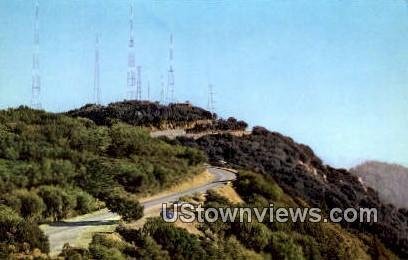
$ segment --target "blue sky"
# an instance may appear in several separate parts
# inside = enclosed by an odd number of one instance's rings
[[[226,1],[149,1],[135,0],[135,39],[137,63],[142,66],[142,82],[150,81],[152,98],[159,99],[160,75],[166,76],[168,39],[170,32],[174,35],[174,62],[177,100],[190,100],[196,105],[207,106],[207,84],[214,85],[217,112],[223,117],[232,116],[245,120],[252,125],[260,125],[293,137],[296,141],[309,144],[325,162],[340,167],[347,167],[366,159],[375,159],[408,165],[408,3],[402,0],[354,1],[259,1],[232,0]],[[42,94],[43,107],[50,111],[63,111],[92,101],[94,45],[95,34],[100,33],[101,78],[102,98],[104,103],[120,100],[125,97],[126,83],[128,24],[128,0],[40,0],[40,23]],[[33,34],[33,2],[29,0],[1,0],[0,5],[0,109],[30,103],[32,42]]]

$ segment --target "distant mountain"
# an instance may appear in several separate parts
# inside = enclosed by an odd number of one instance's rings
[[[397,164],[392,164],[375,161],[367,161],[349,170],[360,177],[364,183],[378,191],[380,197],[384,202],[391,203],[400,208],[408,208],[408,168],[402,166]]]

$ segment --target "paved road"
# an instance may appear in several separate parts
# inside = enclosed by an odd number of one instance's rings
[[[108,225],[111,225],[121,218],[117,214],[113,213],[106,209],[103,209],[96,212],[71,219],[61,222],[48,225],[42,225],[41,228],[49,238],[50,244],[50,255],[54,256],[60,251],[65,243],[69,243],[73,245],[77,239],[91,228],[96,232],[98,231],[96,227],[101,227],[101,230]],[[203,192],[224,185],[227,181],[234,180],[236,177],[234,173],[228,170],[214,167],[208,167],[209,172],[215,177],[211,182],[182,192],[165,195],[164,196],[143,202],[142,204],[146,210],[153,207],[158,206],[164,203],[178,200],[180,197],[193,194],[199,192]]]

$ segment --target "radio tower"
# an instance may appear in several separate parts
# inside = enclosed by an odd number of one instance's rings
[[[138,100],[142,100],[142,95],[141,91],[142,87],[141,76],[141,66],[137,66],[137,72],[136,89],[136,99]]]
[[[170,34],[169,57],[169,64],[168,77],[168,81],[167,90],[168,88],[167,95],[168,103],[176,101],[174,99],[174,88],[175,82],[174,78],[173,61],[173,36],[174,35]],[[168,96],[169,94],[170,96],[169,98]]]
[[[147,100],[150,101],[150,82],[148,79],[147,84]]]
[[[95,58],[94,77],[94,100],[95,104],[100,105],[101,103],[101,98],[100,79],[100,75],[99,56],[99,36],[97,33],[96,37],[95,46]]]
[[[135,56],[134,45],[133,24],[133,5],[132,0],[130,0],[129,3],[129,9],[130,7],[129,16],[129,33],[128,54],[128,61],[127,82],[127,95],[126,95],[129,100],[132,100],[136,98],[136,73]],[[140,71],[139,67],[137,71]]]
[[[41,103],[40,99],[41,89],[41,80],[40,76],[39,57],[39,1],[37,0],[35,2],[35,7],[34,30],[34,50],[33,54],[32,73],[32,89],[31,104],[32,108],[39,109],[41,109]]]
[[[213,85],[211,84],[210,83],[208,87],[209,91],[208,100],[207,106],[207,109],[212,113],[216,112],[215,111],[214,104],[214,98]]]
[[[163,104],[165,103],[165,94],[164,79],[163,75],[161,75],[160,78],[161,89],[160,96],[160,103]]]

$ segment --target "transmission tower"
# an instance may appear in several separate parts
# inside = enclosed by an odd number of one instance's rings
[[[165,94],[164,79],[162,74],[160,77],[161,90],[160,93],[160,103],[163,104],[165,103]]]
[[[211,84],[209,84],[208,89],[209,93],[208,94],[208,99],[207,108],[211,113],[215,113],[214,100],[214,94],[215,94],[213,90],[213,85]]]
[[[150,98],[150,82],[148,79],[147,84],[147,99],[149,102]]]
[[[34,22],[34,47],[32,69],[32,87],[31,104],[32,108],[41,109],[41,103],[40,99],[41,93],[41,80],[40,76],[39,55],[39,0],[35,0]]]
[[[174,35],[170,34],[169,54],[169,67],[168,74],[167,93],[167,102],[170,103],[175,101],[174,96],[174,91],[175,82],[174,78],[173,61],[173,36]]]
[[[133,24],[133,20],[134,16],[133,11],[133,4],[132,0],[130,0],[129,3],[129,33],[128,54],[128,61],[127,82],[127,95],[126,95],[129,100],[132,100],[136,98],[136,75],[135,54],[134,45]]]
[[[142,91],[141,72],[141,66],[137,66],[137,72],[136,89],[136,95],[137,93],[136,99],[138,100],[142,100],[142,93],[141,89]]]
[[[97,33],[96,37],[95,46],[95,56],[94,75],[94,102],[95,104],[100,105],[101,103],[101,98],[100,79],[100,73],[99,54],[99,36]]]

